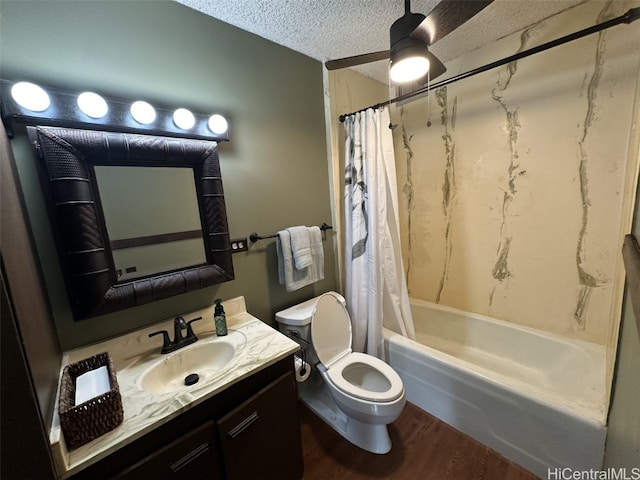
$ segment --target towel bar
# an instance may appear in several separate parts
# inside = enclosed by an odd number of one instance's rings
[[[262,236],[255,232],[254,232],[250,234],[249,238],[251,242],[256,242],[259,240],[274,238],[278,236],[277,234],[268,235],[266,236]],[[326,223],[324,223],[319,227],[322,232],[329,230],[334,228]]]

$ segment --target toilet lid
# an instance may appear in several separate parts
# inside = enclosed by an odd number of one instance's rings
[[[329,292],[319,297],[312,316],[311,327],[311,334],[313,346],[321,363],[328,368],[334,361],[351,352],[352,335],[350,318],[345,306],[344,298],[334,292]]]

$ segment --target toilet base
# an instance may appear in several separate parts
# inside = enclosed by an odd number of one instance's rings
[[[362,449],[375,454],[387,454],[391,449],[391,440],[388,433],[387,425],[381,424],[368,424],[349,417],[339,408],[320,376],[315,376],[306,382],[298,384],[298,395],[301,401],[312,411],[348,441]]]

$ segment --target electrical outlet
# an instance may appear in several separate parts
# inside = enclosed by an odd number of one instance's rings
[[[231,247],[232,253],[242,252],[243,251],[247,251],[248,249],[248,240],[246,237],[242,238],[231,239]]]

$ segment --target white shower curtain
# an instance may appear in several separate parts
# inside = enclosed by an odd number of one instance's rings
[[[347,306],[352,320],[353,338],[352,350],[384,358],[382,327],[384,326],[410,338],[415,338],[401,253],[395,161],[388,109],[367,110],[347,117],[345,121],[346,136],[345,167],[345,285]]]

